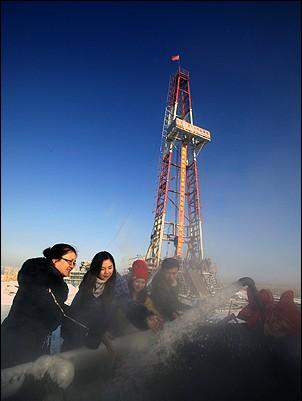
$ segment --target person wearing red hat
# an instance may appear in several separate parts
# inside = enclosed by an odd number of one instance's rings
[[[155,308],[149,295],[146,287],[147,281],[149,274],[148,267],[145,261],[141,259],[139,259],[133,262],[131,272],[129,276],[128,282],[129,290],[131,298],[139,303],[144,305],[147,309],[157,315],[160,315]]]
[[[144,260],[140,259],[133,262],[131,269],[127,277],[127,282],[131,301],[137,305],[138,309],[141,308],[148,311],[150,317],[161,325],[163,324],[163,320],[157,311],[154,307],[146,287],[147,282],[149,273],[147,264]],[[112,324],[110,329],[110,333],[117,337],[123,335],[129,334],[137,330],[126,317],[124,312],[120,309],[118,309],[115,316],[112,320]]]

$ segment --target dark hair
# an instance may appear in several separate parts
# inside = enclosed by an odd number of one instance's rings
[[[102,267],[103,262],[108,259],[112,262],[113,266],[113,273],[106,283],[104,292],[104,296],[108,297],[111,299],[113,295],[113,291],[115,286],[116,274],[116,269],[115,262],[113,256],[109,252],[105,251],[101,251],[94,256],[91,263],[89,270],[84,277],[82,283],[85,290],[89,292],[93,290],[98,276]]]
[[[51,259],[58,259],[62,258],[62,256],[69,252],[74,252],[77,256],[77,252],[74,247],[68,244],[60,243],[61,244],[56,244],[52,247],[51,247],[44,249],[43,254],[44,255],[46,259],[50,260]]]
[[[177,267],[175,268],[179,269],[180,267],[180,261],[178,259],[170,257],[163,260],[161,264],[161,269],[166,270]]]

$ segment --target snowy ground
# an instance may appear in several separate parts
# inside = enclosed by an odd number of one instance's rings
[[[17,281],[5,281],[1,282],[1,323],[5,318],[8,314],[13,301],[15,295],[18,289],[18,285]],[[69,306],[78,290],[78,288],[70,284],[68,284],[69,292],[68,299],[67,297],[66,305],[67,303]]]
[[[9,312],[13,299],[18,289],[18,285],[17,281],[11,281],[7,282],[1,282],[1,324],[2,322]]]
[[[8,314],[10,309],[10,305],[1,305],[1,324],[5,318]]]

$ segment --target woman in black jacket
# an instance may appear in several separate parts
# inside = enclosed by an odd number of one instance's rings
[[[63,350],[68,350],[84,346],[95,350],[100,344],[105,333],[114,322],[117,308],[121,308],[125,313],[127,317],[138,329],[143,330],[150,328],[155,331],[161,328],[162,322],[155,315],[142,305],[132,300],[129,295],[127,281],[120,276],[116,271],[115,262],[113,257],[109,252],[103,251],[96,254],[93,259],[89,270],[85,275],[77,293],[70,307],[69,316],[75,320],[65,319],[62,326],[62,334],[64,341],[63,346]]]
[[[68,287],[63,278],[69,276],[71,271],[76,263],[77,252],[71,245],[65,244],[56,244],[52,248],[48,248],[43,251],[44,257],[28,259],[23,265],[18,274],[18,281],[19,287],[8,315],[1,325],[1,347],[2,351],[1,362],[1,368],[4,368],[31,361],[44,354],[48,353],[48,340],[51,333],[54,330],[62,323],[64,312],[67,307],[64,303],[68,295]]]

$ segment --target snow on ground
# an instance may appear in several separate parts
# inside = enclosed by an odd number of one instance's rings
[[[4,319],[5,319],[9,312],[11,305],[1,305],[1,323],[2,323]]]
[[[5,318],[8,314],[14,298],[18,289],[18,282],[16,281],[2,281],[1,284],[1,323]],[[72,284],[68,284],[69,293],[66,302],[67,305],[70,305],[74,297],[78,290],[78,287],[74,287]]]
[[[16,281],[7,281],[9,282],[3,281],[5,282],[1,282],[1,323],[5,318],[8,314],[15,295],[18,289],[18,282]]]
[[[69,294],[68,292],[68,297],[65,303],[68,305],[70,305],[74,297],[78,291],[78,287],[73,286],[73,285],[68,283],[67,286],[68,284]]]
[[[16,281],[5,281],[1,282],[1,305],[11,305],[14,297],[18,289],[18,282]]]

